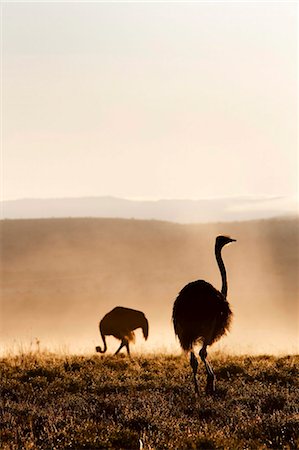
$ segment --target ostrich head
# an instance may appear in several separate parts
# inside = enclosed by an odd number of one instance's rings
[[[234,242],[237,240],[232,238],[231,238],[227,236],[223,236],[221,235],[216,238],[215,248],[220,250],[226,245],[232,242]]]

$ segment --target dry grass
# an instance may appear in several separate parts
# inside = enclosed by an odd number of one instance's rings
[[[235,357],[220,355],[213,356],[213,363],[217,378],[217,394],[208,397],[204,392],[205,380],[202,367],[199,374],[201,394],[197,399],[194,394],[190,370],[187,358],[163,355],[134,357],[132,361],[124,357],[97,357],[62,356],[36,353],[0,359],[1,380],[0,427],[1,449],[105,449],[112,448],[137,449],[294,449],[299,447],[298,376],[299,357],[289,356],[278,358],[270,356],[258,357]]]

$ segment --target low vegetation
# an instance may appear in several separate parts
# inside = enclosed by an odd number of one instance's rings
[[[1,449],[142,449],[295,449],[299,447],[298,380],[299,356],[278,357],[268,356],[255,357],[214,355],[212,359],[217,379],[217,393],[211,397],[205,394],[205,379],[203,367],[199,369],[200,396],[196,399],[188,361],[184,356],[157,355],[145,356],[134,356],[131,360],[123,356],[62,356],[45,353],[36,353],[2,358],[0,362],[0,431]]]

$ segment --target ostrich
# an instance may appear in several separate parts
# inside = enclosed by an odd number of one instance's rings
[[[211,365],[207,359],[207,346],[212,344],[221,338],[229,329],[232,313],[227,298],[227,280],[225,267],[221,255],[221,251],[224,246],[236,240],[226,236],[217,236],[215,244],[215,254],[221,275],[222,279],[222,288],[220,292],[209,283],[203,280],[199,280],[191,282],[184,287],[179,293],[174,303],[172,317],[175,333],[178,337],[183,350],[190,351],[190,363],[193,373],[196,394],[199,394],[197,376],[198,362],[193,350],[193,346],[200,341],[202,345],[199,355],[204,364],[207,375],[206,393],[211,393],[215,391],[215,376]]]
[[[143,335],[146,341],[148,337],[148,322],[145,316],[142,312],[132,309],[118,306],[104,316],[99,325],[101,335],[104,345],[103,349],[99,346],[96,347],[96,352],[105,353],[107,349],[106,340],[105,336],[111,335],[122,341],[115,354],[116,355],[125,345],[128,355],[130,356],[129,342],[135,341],[135,337],[134,330],[138,328],[142,328]]]

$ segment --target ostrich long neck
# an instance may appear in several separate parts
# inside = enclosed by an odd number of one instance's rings
[[[104,345],[103,351],[100,347],[99,353],[100,352],[101,353],[105,353],[107,350],[107,348],[105,336],[103,332],[101,330],[101,335]]]
[[[222,287],[221,292],[224,296],[226,299],[227,295],[228,288],[227,283],[227,278],[226,271],[221,254],[221,252],[222,248],[216,247],[215,248],[215,253],[216,259],[218,264],[222,279]]]

